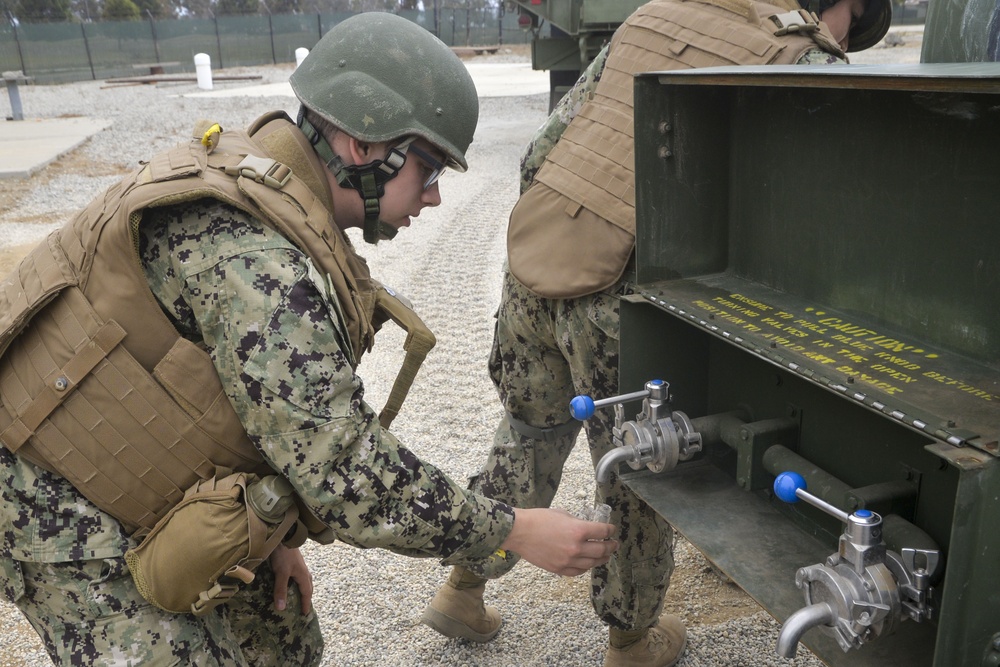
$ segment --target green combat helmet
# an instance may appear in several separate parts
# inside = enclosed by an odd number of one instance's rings
[[[393,14],[372,12],[352,17],[336,25],[318,43],[290,77],[291,86],[301,104],[360,141],[376,142],[421,137],[445,153],[447,166],[461,172],[467,169],[465,153],[472,141],[478,118],[478,93],[464,64],[443,42],[419,25]],[[398,173],[406,158],[406,143],[389,152],[385,159],[359,166],[345,166],[316,129],[299,113],[299,124],[342,187],[357,189],[365,203],[364,239],[374,244],[380,236],[391,238],[395,230],[379,223],[379,199],[384,193],[384,184]]]
[[[892,15],[891,0],[867,0],[866,9],[856,24],[851,27],[848,36],[848,52],[857,52],[865,50],[877,44],[886,34],[890,26]],[[823,11],[836,4],[837,0],[799,0],[799,4],[805,9],[816,14],[821,17]]]

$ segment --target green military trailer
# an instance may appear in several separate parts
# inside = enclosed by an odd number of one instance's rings
[[[532,48],[532,65],[534,70],[548,70],[550,74],[550,109],[565,94],[623,21],[648,0],[517,0],[507,3],[515,5],[519,14],[519,25],[533,33]],[[549,26],[548,35],[544,29],[546,22]]]

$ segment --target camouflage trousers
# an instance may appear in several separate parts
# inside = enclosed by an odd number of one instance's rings
[[[273,573],[266,562],[257,569],[255,581],[243,589],[233,599],[203,617],[165,612],[151,605],[141,597],[122,558],[54,563],[15,562],[23,574],[24,591],[14,602],[40,636],[55,665],[82,665],[159,666],[174,665],[221,666],[318,665],[324,648],[316,612],[302,616],[297,585],[290,581],[285,612],[273,610]]]
[[[544,299],[527,290],[508,272],[505,277],[489,370],[508,415],[499,424],[488,461],[472,484],[473,491],[518,507],[547,507],[552,503],[561,479],[563,467],[576,441],[579,428],[572,428],[568,405],[573,396],[583,394],[599,398],[618,394],[618,297],[613,293],[599,293],[575,299]],[[595,502],[606,502],[612,509],[611,522],[618,526],[620,547],[607,565],[593,569],[591,577],[591,598],[596,614],[608,625],[623,630],[642,629],[656,624],[674,566],[672,527],[613,476],[609,484],[597,485]],[[613,411],[606,408],[584,423],[593,464],[612,448]],[[518,556],[508,553],[504,559],[496,556],[471,570],[489,579],[502,576],[516,564]],[[553,429],[540,438],[538,432],[529,437],[511,427],[511,417],[532,429]]]

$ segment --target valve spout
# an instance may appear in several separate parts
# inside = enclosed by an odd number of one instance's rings
[[[610,480],[611,472],[615,470],[621,462],[628,461],[633,455],[632,449],[627,447],[616,447],[607,453],[601,458],[596,467],[596,481],[601,484],[607,483]]]
[[[817,603],[798,610],[785,621],[780,630],[777,647],[777,653],[782,657],[790,659],[794,658],[800,641],[805,632],[814,627],[822,625],[834,626],[838,619],[836,611],[827,603]]]

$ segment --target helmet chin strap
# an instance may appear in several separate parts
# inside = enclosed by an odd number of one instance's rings
[[[413,139],[407,139],[400,145],[389,150],[385,160],[376,160],[363,165],[345,165],[342,159],[334,151],[322,134],[305,118],[304,107],[300,107],[297,124],[326,165],[331,171],[340,187],[353,189],[358,192],[364,203],[365,214],[363,226],[363,238],[367,243],[375,244],[381,239],[390,240],[396,235],[398,230],[380,220],[380,199],[384,194],[385,184],[399,173],[406,160],[405,148]]]

